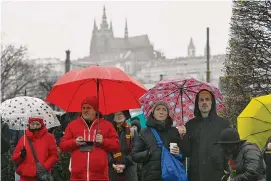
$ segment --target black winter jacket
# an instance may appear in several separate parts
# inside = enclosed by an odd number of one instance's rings
[[[263,159],[262,154],[260,150],[256,145],[249,142],[243,142],[238,148],[232,159],[233,159],[236,166],[236,170],[237,176],[231,178],[231,181],[265,181],[265,171]]]
[[[182,145],[180,136],[177,129],[174,127],[172,127],[172,120],[168,119],[165,124],[155,120],[151,115],[146,124],[147,128],[142,129],[139,135],[135,141],[132,151],[132,160],[138,163],[143,162],[142,170],[141,175],[141,181],[162,181],[161,176],[161,150],[158,146],[155,138],[150,128],[155,128],[163,142],[165,147],[169,149],[169,143],[177,143],[181,151],[181,145]]]
[[[224,174],[224,170],[228,170],[228,165],[226,160],[219,145],[215,145],[213,144],[219,140],[220,133],[225,129],[229,127],[229,122],[226,120],[218,116],[216,112],[216,101],[214,95],[210,92],[212,96],[212,107],[207,118],[202,118],[198,105],[199,93],[197,95],[195,101],[196,102],[194,111],[195,119],[189,120],[186,124],[187,133],[184,137],[185,146],[183,147],[185,154],[185,156],[190,157],[188,172],[188,181],[220,181]]]

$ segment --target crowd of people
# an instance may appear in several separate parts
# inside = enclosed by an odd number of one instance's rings
[[[162,152],[151,129],[156,130],[164,145],[175,158],[187,168],[188,181],[262,181],[271,181],[270,158],[267,153],[271,151],[271,136],[262,152],[256,145],[245,140],[241,140],[236,129],[231,128],[228,121],[217,115],[215,98],[213,93],[207,90],[200,90],[197,95],[195,101],[194,118],[188,121],[185,126],[173,127],[173,121],[169,114],[171,110],[165,102],[159,101],[154,104],[150,115],[147,119],[146,128],[141,129],[140,122],[134,119],[129,125],[126,120],[131,118],[129,111],[125,110],[104,116],[99,112],[96,97],[88,97],[81,103],[81,112],[76,119],[68,124],[58,146],[55,137],[49,133],[42,118],[28,118],[29,126],[26,131],[17,131],[13,135],[10,142],[9,131],[7,124],[1,124],[1,162],[2,176],[6,171],[6,159],[3,154],[10,150],[12,154],[12,160],[16,166],[15,181],[39,181],[41,176],[44,180],[52,181],[50,173],[59,159],[58,150],[70,153],[70,181],[163,181],[162,176],[161,158]]]

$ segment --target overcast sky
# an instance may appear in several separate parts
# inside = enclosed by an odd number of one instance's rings
[[[56,2],[50,1],[32,1],[24,2],[20,1],[18,2],[6,2],[2,3],[2,27],[1,31],[3,44],[7,44],[24,45],[28,47],[30,58],[36,58],[53,57],[65,59],[65,50],[70,48],[72,60],[88,55],[94,18],[95,18],[99,27],[101,22],[103,6],[105,5],[108,21],[112,20],[114,33],[115,37],[123,37],[124,33],[125,17],[128,21],[128,26],[129,36],[148,34],[149,38],[155,49],[159,49],[163,51],[167,57],[171,58],[187,55],[187,48],[190,38],[193,37],[197,55],[203,55],[206,42],[206,27],[210,26],[210,38],[211,54],[225,53],[228,39],[232,2],[230,1],[189,1],[169,2],[147,1],[149,2],[133,1],[126,2],[116,1],[105,2],[83,1],[60,1]]]

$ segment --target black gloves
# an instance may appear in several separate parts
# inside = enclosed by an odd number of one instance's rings
[[[24,147],[21,149],[20,156],[23,160],[25,158],[27,153],[25,147]]]

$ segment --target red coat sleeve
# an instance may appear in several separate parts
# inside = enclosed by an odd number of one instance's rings
[[[109,128],[109,132],[107,137],[103,139],[103,141],[101,145],[107,152],[119,152],[120,150],[120,145],[117,133],[113,126],[114,125],[108,124]]]
[[[71,125],[73,124],[69,123],[66,129],[63,137],[62,138],[59,146],[61,151],[64,152],[70,152],[78,148],[78,144],[77,146],[74,136],[73,138],[73,134],[71,130]]]
[[[21,148],[22,149],[24,145],[23,141],[24,143],[24,136],[22,136],[18,142],[16,146],[12,155],[12,159],[15,164],[18,164],[24,160],[20,157]]]
[[[48,158],[44,163],[44,168],[48,170],[49,171],[53,168],[54,164],[58,161],[59,157],[57,149],[57,147],[55,139],[52,134],[51,136],[50,134],[50,137],[48,137],[48,141],[47,143],[49,146],[48,154]]]

